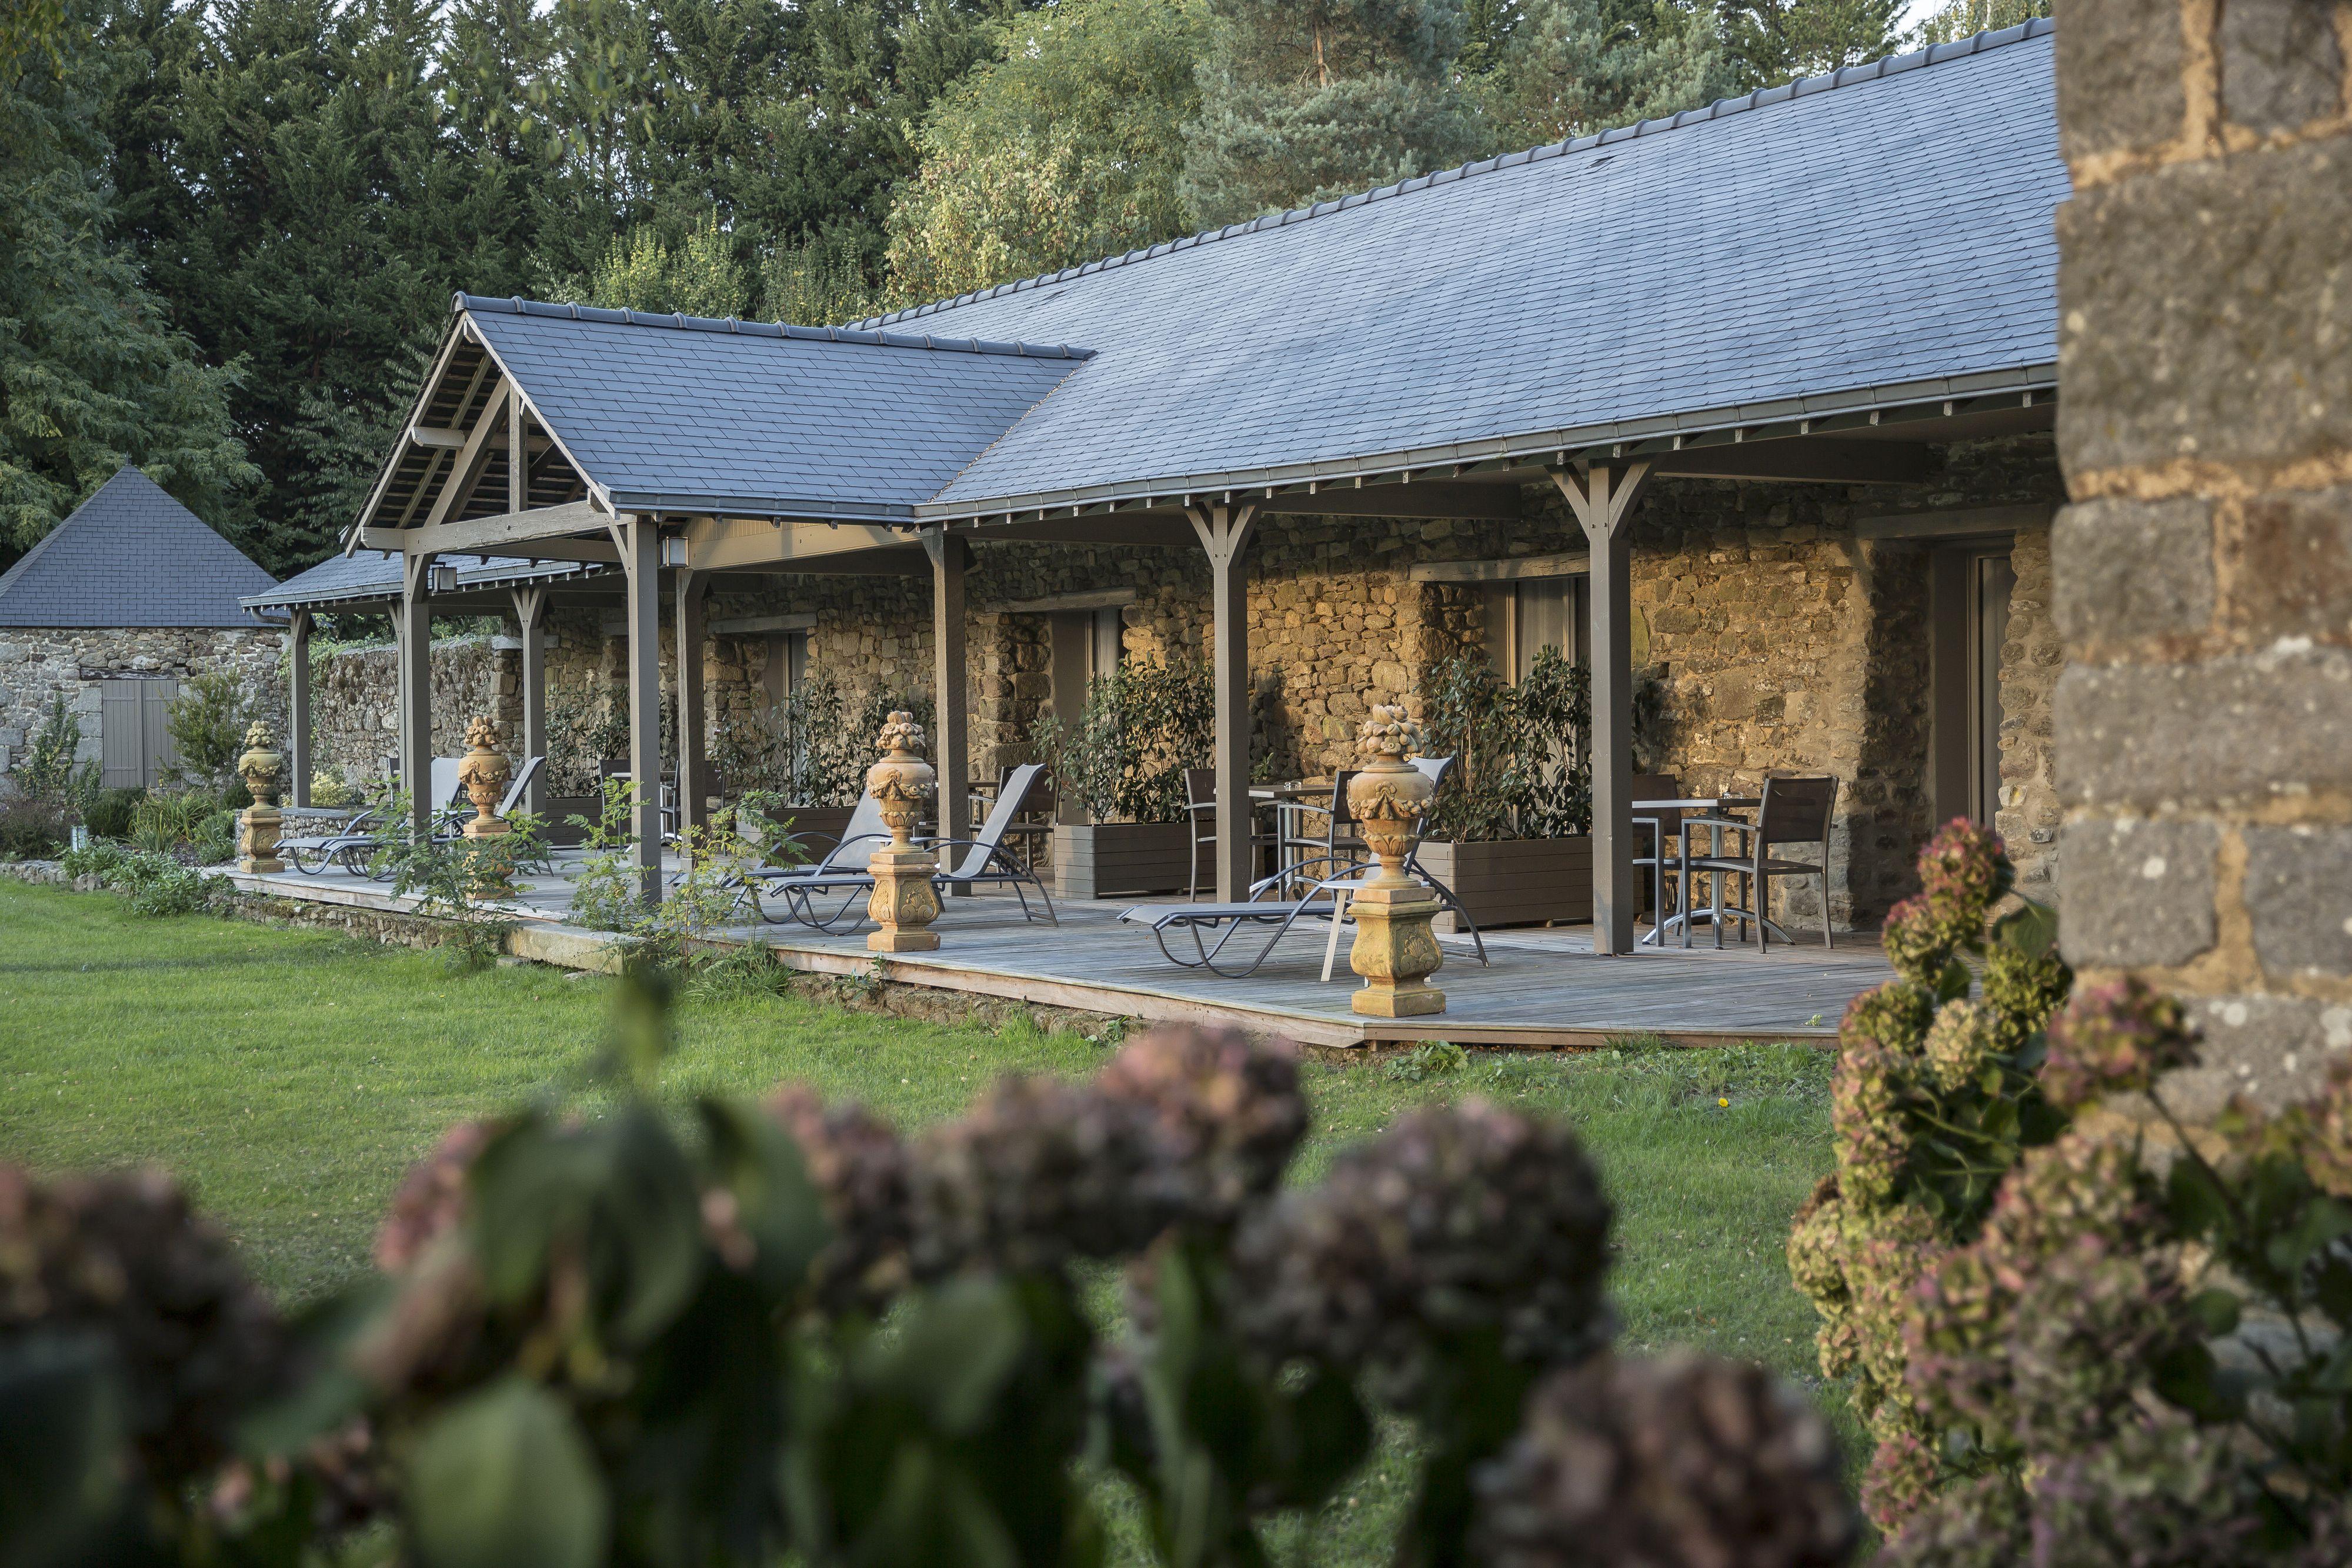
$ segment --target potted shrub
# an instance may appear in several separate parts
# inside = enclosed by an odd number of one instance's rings
[[[1034,741],[1063,803],[1083,813],[1085,821],[1056,824],[1052,841],[1054,891],[1059,897],[1082,900],[1182,890],[1190,881],[1192,835],[1185,820],[1184,769],[1204,765],[1211,753],[1214,700],[1208,670],[1193,660],[1130,663],[1091,681],[1083,714],[1074,725],[1048,715],[1036,725]]]
[[[1481,928],[1592,919],[1589,673],[1553,648],[1544,648],[1528,676],[1516,685],[1506,682],[1484,658],[1463,654],[1441,666],[1422,694],[1429,754],[1455,756],[1455,764],[1432,805],[1419,863],[1453,890]],[[1436,930],[1454,929],[1451,911],[1440,916]]]

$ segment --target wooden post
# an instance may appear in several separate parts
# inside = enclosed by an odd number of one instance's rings
[[[289,746],[292,773],[291,800],[299,807],[311,805],[311,677],[310,666],[310,645],[313,621],[310,610],[298,608],[291,612],[289,625]]]
[[[625,626],[628,654],[628,704],[631,773],[635,789],[634,834],[641,900],[649,908],[657,907],[661,897],[662,849],[660,810],[661,747],[660,726],[661,686],[659,661],[659,535],[656,518],[641,514],[615,520],[622,541],[621,557],[626,576]]]
[[[511,592],[521,642],[520,679],[523,710],[522,759],[526,765],[530,757],[547,755],[547,700],[545,647],[545,620],[548,589],[536,585],[516,587]],[[521,807],[529,813],[544,816],[547,795],[546,763],[528,782]]]
[[[420,555],[404,558],[402,601],[396,613],[400,666],[399,700],[400,753],[404,786],[410,795],[413,828],[420,837],[430,832],[433,813],[444,803],[433,800],[431,788],[433,752],[430,651],[431,640],[428,589],[433,556]]]
[[[1590,556],[1592,851],[1596,952],[1619,955],[1633,951],[1633,921],[1641,902],[1634,872],[1632,815],[1632,609],[1630,596],[1630,515],[1650,475],[1647,462],[1618,464],[1594,463],[1551,473],[1587,535]]]
[[[528,479],[529,458],[526,410],[518,390],[507,399],[508,426],[508,512],[519,513],[528,509]]]
[[[1215,702],[1213,760],[1215,772],[1217,899],[1223,903],[1244,899],[1252,880],[1252,816],[1247,793],[1250,756],[1250,725],[1245,551],[1259,512],[1255,502],[1188,505],[1187,513],[1209,557],[1213,576],[1213,659]]]
[[[709,826],[709,724],[705,713],[706,688],[703,647],[706,631],[706,607],[709,574],[682,567],[675,571],[676,610],[674,623],[676,670],[677,769],[681,828]]]
[[[969,839],[970,762],[969,757],[966,572],[972,554],[966,540],[932,528],[921,535],[932,566],[935,658],[935,752],[938,834],[942,840]],[[954,892],[967,897],[972,889],[960,885]],[[955,864],[961,852],[950,850],[949,864]]]

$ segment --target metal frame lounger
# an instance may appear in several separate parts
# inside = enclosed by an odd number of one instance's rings
[[[1340,890],[1351,891],[1370,878],[1362,867],[1352,867],[1314,881],[1302,895],[1289,900],[1278,896],[1285,884],[1295,887],[1301,881],[1301,867],[1293,867],[1251,885],[1249,900],[1242,902],[1144,904],[1123,910],[1117,918],[1119,922],[1148,925],[1165,957],[1182,967],[1206,970],[1226,979],[1243,979],[1254,974],[1301,918],[1334,919],[1340,908]],[[1234,968],[1220,962],[1228,944],[1244,930],[1269,927],[1275,928],[1248,962]],[[1192,937],[1196,956],[1188,958],[1170,949],[1166,938],[1171,930],[1181,930]],[[1213,942],[1204,941],[1203,931],[1223,928]]]
[[[936,853],[959,848],[969,849],[961,865],[951,869],[945,867],[934,877],[934,885],[942,889],[997,885],[1011,887],[1020,900],[1025,920],[1036,919],[1024,888],[1034,889],[1042,901],[1046,922],[1059,926],[1047,889],[1035,872],[1004,847],[1003,842],[1024,806],[1026,797],[1044,770],[1043,764],[1028,763],[1011,770],[1005,776],[997,799],[977,835],[971,840],[929,840],[924,843]]]
[[[295,871],[314,876],[338,861],[352,875],[363,874],[358,862],[361,854],[371,856],[382,847],[383,831],[390,826],[393,800],[389,797],[349,818],[336,834],[281,839],[278,847]],[[428,782],[436,804],[433,821],[438,834],[461,808],[457,803],[463,790],[457,776],[462,758],[434,758]]]
[[[876,848],[891,838],[880,816],[880,805],[869,795],[861,795],[841,837],[815,864],[746,870],[742,886],[756,916],[772,924],[797,923],[828,933],[852,929],[865,917],[856,909],[861,895],[871,890],[872,882],[866,868]],[[842,903],[821,915],[812,899],[846,892]],[[785,840],[796,844],[824,836],[793,834]],[[772,913],[766,901],[769,897],[782,900],[782,914]]]

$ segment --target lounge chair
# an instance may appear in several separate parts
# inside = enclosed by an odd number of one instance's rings
[[[1297,922],[1307,919],[1332,920],[1341,907],[1341,898],[1369,879],[1370,873],[1361,867],[1327,860],[1302,862],[1253,884],[1246,900],[1223,903],[1192,902],[1136,905],[1119,912],[1118,922],[1147,925],[1168,960],[1186,968],[1205,969],[1226,979],[1243,979],[1255,973]],[[1262,945],[1239,964],[1223,962],[1226,949],[1243,931],[1268,931]],[[1171,931],[1185,932],[1192,939],[1195,956],[1186,957],[1167,946]],[[1304,884],[1305,891],[1292,898],[1284,895]],[[1329,873],[1307,881],[1313,868]]]
[[[943,861],[942,870],[934,878],[935,885],[948,889],[992,885],[1012,887],[1022,904],[1025,919],[1034,920],[1024,888],[1037,891],[1048,924],[1059,925],[1044,883],[1025,863],[1004,847],[1004,840],[1025,807],[1027,797],[1045,770],[1042,764],[1027,763],[1007,772],[995,801],[979,833],[971,840],[929,840],[925,842]],[[947,868],[945,851],[961,848],[967,851],[959,864]]]
[[[345,821],[336,833],[280,839],[279,852],[293,868],[304,875],[315,875],[339,861],[354,875],[361,871],[360,862],[381,847],[384,832],[390,827],[394,797],[388,796]],[[461,758],[434,758],[431,765],[430,786],[436,805],[434,823],[436,833],[442,831],[460,809],[463,792],[457,776]]]
[[[749,869],[743,875],[743,889],[759,918],[770,923],[798,923],[826,932],[853,928],[864,916],[852,910],[873,885],[866,869],[875,850],[892,837],[882,821],[880,805],[869,795],[861,795],[843,835],[814,864]],[[823,840],[823,835],[791,834],[783,841],[804,847]],[[782,912],[771,913],[769,900],[775,900]],[[838,907],[831,902],[837,894],[842,897]]]

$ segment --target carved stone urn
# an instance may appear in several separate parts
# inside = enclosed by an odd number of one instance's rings
[[[1429,1016],[1444,1011],[1444,994],[1425,980],[1442,965],[1443,955],[1431,924],[1443,907],[1433,891],[1405,868],[1418,842],[1418,825],[1434,792],[1432,782],[1405,760],[1422,744],[1422,731],[1401,707],[1377,705],[1360,728],[1357,745],[1361,769],[1349,784],[1348,799],[1361,835],[1379,861],[1378,871],[1354,895],[1351,907],[1356,924],[1349,965],[1367,984],[1351,996],[1351,1009],[1362,1015],[1389,1017]]]
[[[875,850],[868,866],[875,883],[867,909],[877,928],[867,940],[868,950],[882,952],[933,951],[940,945],[938,934],[928,928],[941,911],[932,879],[939,868],[932,851],[911,843],[911,834],[933,789],[936,771],[919,756],[926,736],[908,711],[891,711],[875,743],[884,756],[867,771],[866,790],[877,803],[893,841]]]
[[[282,816],[276,805],[283,757],[274,747],[272,732],[267,723],[256,721],[249,725],[246,737],[247,750],[238,760],[237,772],[255,803],[239,814],[238,869],[247,874],[272,874],[287,868],[277,852],[282,835]]]
[[[468,751],[459,763],[458,776],[477,811],[477,816],[466,824],[463,832],[469,840],[493,837],[511,833],[511,826],[498,816],[495,809],[512,773],[508,760],[494,749],[499,729],[489,718],[478,716],[470,722],[466,736]]]

